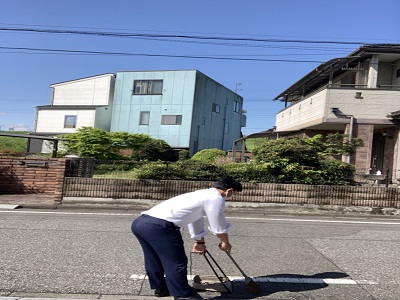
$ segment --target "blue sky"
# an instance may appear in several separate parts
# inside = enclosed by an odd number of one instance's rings
[[[245,135],[274,127],[276,114],[285,105],[272,99],[324,61],[337,57],[346,56],[363,44],[374,43],[400,43],[400,0],[344,0],[328,1],[314,0],[306,1],[282,0],[278,1],[266,0],[148,0],[144,1],[126,0],[105,1],[73,0],[64,1],[46,0],[15,0],[1,1],[0,20],[0,122],[1,130],[34,130],[35,106],[50,105],[51,96],[50,84],[86,77],[125,70],[169,70],[196,69],[243,96],[244,108],[247,112],[247,127],[242,130]],[[56,34],[20,31],[23,29],[39,29],[47,31],[78,31],[214,37],[213,39],[118,37],[96,35]],[[75,54],[50,50],[74,50],[94,52],[128,53],[133,55]],[[215,59],[187,58],[192,56],[207,56]],[[233,41],[226,38],[244,38],[243,42]],[[237,59],[260,59],[264,61],[239,60]],[[315,43],[322,41],[332,41],[337,43]],[[255,39],[276,40],[259,42]],[[155,57],[150,55],[164,55],[164,57]],[[172,56],[185,56],[186,58],[177,58]]]

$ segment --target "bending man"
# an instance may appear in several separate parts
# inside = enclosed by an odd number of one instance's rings
[[[223,251],[231,251],[231,246],[229,242],[228,231],[231,225],[227,223],[224,215],[225,199],[230,197],[236,192],[242,191],[242,185],[230,177],[226,177],[214,183],[212,188],[199,190],[177,196],[163,202],[144,212],[132,222],[132,231],[140,243],[144,253],[145,267],[148,276],[151,289],[155,289],[155,296],[160,297],[172,295],[176,299],[202,299],[187,282],[187,260],[180,228],[187,225],[191,236],[195,241],[193,247],[193,252],[203,253],[206,249],[204,238],[206,233],[204,217],[208,218],[209,230],[220,239],[219,247]]]

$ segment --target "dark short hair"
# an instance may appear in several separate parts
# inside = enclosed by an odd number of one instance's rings
[[[219,180],[215,182],[214,181],[213,187],[218,189],[225,190],[232,188],[233,189],[236,191],[242,191],[242,185],[231,177],[224,177]]]

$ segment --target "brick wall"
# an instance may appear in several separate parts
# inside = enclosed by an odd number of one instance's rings
[[[41,158],[19,157],[0,156],[0,194],[42,194],[54,196],[54,201],[61,204],[64,179],[66,159],[51,159]]]

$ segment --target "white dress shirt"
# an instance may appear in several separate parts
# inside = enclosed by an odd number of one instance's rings
[[[231,226],[231,224],[227,223],[224,214],[225,200],[221,195],[216,188],[209,188],[188,193],[177,196],[165,201],[142,213],[150,216],[172,222],[177,226],[180,227],[188,225],[189,232],[192,238],[199,239],[206,234],[204,227],[204,217],[207,217],[209,225],[208,229],[214,234],[219,234],[226,233]]]

